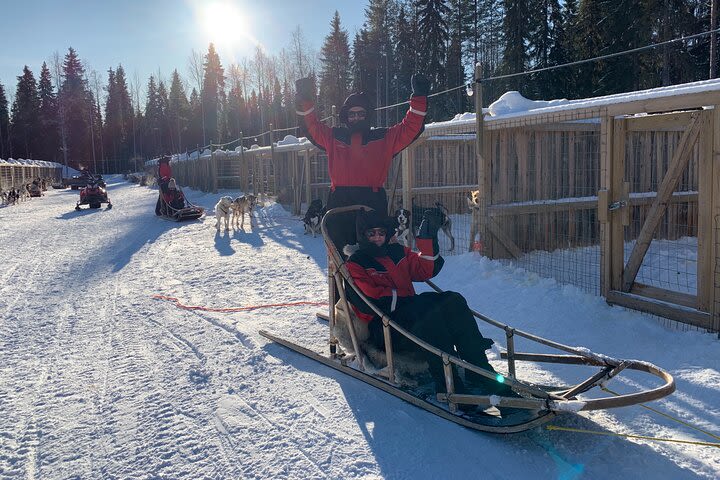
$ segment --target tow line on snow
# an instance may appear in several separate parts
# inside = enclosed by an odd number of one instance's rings
[[[668,438],[656,437],[608,432],[580,429],[551,425],[547,425],[546,430],[552,430],[591,434],[609,436],[616,436],[630,438],[641,439],[655,441],[659,441],[679,443],[713,447],[720,448],[720,443],[683,440]]]
[[[156,295],[152,295],[152,298],[173,302],[177,307],[187,310],[197,310],[213,312],[230,313],[235,312],[248,311],[263,308],[275,308],[301,306],[327,306],[328,302],[316,302],[304,301],[283,303],[258,305],[239,307],[221,308],[186,305],[180,302],[178,298],[162,295]]]
[[[592,434],[610,436],[617,436],[655,441],[661,441],[714,447],[720,449],[720,443],[695,441],[666,438],[607,432],[598,431],[548,425],[546,428],[549,430],[566,431],[571,432]],[[686,426],[711,437],[720,441],[720,436],[714,434],[668,414],[643,404],[638,405],[662,416]],[[605,387],[601,389],[614,395],[619,396],[620,394]]]

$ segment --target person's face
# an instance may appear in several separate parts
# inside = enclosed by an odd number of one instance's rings
[[[360,107],[351,107],[348,112],[348,125],[352,125],[360,121],[365,120],[367,116],[367,112],[364,108]]]
[[[365,233],[366,237],[369,241],[377,246],[383,246],[387,232],[385,228],[370,228]]]

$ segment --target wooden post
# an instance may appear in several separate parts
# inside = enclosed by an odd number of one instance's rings
[[[475,99],[476,121],[476,150],[475,154],[477,163],[478,185],[480,192],[478,200],[478,217],[479,221],[478,232],[480,235],[480,241],[484,242],[486,248],[483,254],[489,253],[492,258],[491,238],[489,238],[488,215],[488,208],[491,202],[491,161],[490,157],[485,150],[484,133],[483,102],[482,98],[483,94],[482,83],[482,67],[480,63],[475,64]]]
[[[240,186],[244,194],[248,191],[248,182],[249,180],[248,175],[248,171],[245,157],[244,152],[243,132],[240,130],[240,168],[241,182]]]
[[[622,118],[614,120],[612,139],[612,150],[609,192],[610,202],[621,202],[625,173],[626,127],[627,119]],[[610,225],[610,254],[611,258],[610,277],[610,289],[615,290],[621,290],[624,262],[624,228],[622,224],[621,208],[609,213]]]
[[[713,272],[715,261],[713,254],[714,249],[713,236],[714,225],[713,208],[713,148],[714,136],[713,129],[715,112],[707,112],[708,116],[706,124],[700,134],[700,143],[697,174],[698,182],[697,234],[697,310],[708,312],[713,312],[714,284]],[[689,221],[692,211],[688,211],[688,219]]]
[[[312,181],[311,175],[311,171],[310,150],[306,149],[303,153],[305,169],[305,200],[308,205],[312,202],[312,189],[311,185]]]
[[[402,191],[402,196],[403,208],[406,209],[411,210],[412,200],[412,187],[414,183],[413,167],[414,157],[411,153],[415,150],[412,146],[402,151],[401,156],[401,163],[400,167],[402,171],[403,184]],[[388,208],[391,208],[390,204]]]
[[[713,262],[712,285],[715,287],[711,293],[711,297],[713,317],[713,328],[718,334],[719,339],[720,337],[720,290],[720,131],[720,105],[714,105],[709,131],[710,131],[713,138],[712,165],[712,209],[711,213],[712,229],[712,243],[711,252],[713,252],[713,259],[708,259]],[[698,282],[704,281],[705,279],[698,278]]]

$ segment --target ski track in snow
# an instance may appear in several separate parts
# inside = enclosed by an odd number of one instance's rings
[[[186,304],[221,308],[326,299],[326,261],[322,239],[302,235],[302,223],[272,203],[256,212],[257,228],[215,233],[212,207],[221,195],[187,191],[193,201],[208,208],[207,218],[177,225],[152,215],[157,191],[124,182],[117,175],[107,181],[114,209],[73,211],[77,191],[49,191],[45,197],[0,210],[0,412],[0,479],[110,478],[117,479],[172,478],[504,478],[717,478],[720,474],[719,449],[552,432],[541,428],[511,436],[494,436],[466,430],[268,342],[257,333],[264,328],[313,348],[321,348],[328,332],[314,317],[316,307],[265,308],[233,313],[181,310],[170,302],[153,299],[152,294],[171,295]],[[707,334],[666,331],[641,316],[605,306],[602,300],[493,262],[467,255],[448,259],[446,283],[466,295],[478,309],[509,323],[531,320],[524,328],[569,344],[585,344],[601,353],[641,357],[677,372],[679,392],[653,406],[718,435],[718,342]],[[626,433],[713,441],[638,407],[563,417],[553,423],[565,426]],[[568,315],[586,321],[599,316],[610,325],[638,326],[641,345],[636,353],[623,342],[615,346],[605,326],[575,329],[553,310],[564,295],[572,304]],[[530,365],[523,369],[540,383],[573,381],[573,373]],[[647,387],[646,377],[629,378],[615,388]],[[668,344],[667,362],[657,355],[657,344]],[[699,357],[681,356],[692,346]],[[520,303],[513,292],[529,297]]]

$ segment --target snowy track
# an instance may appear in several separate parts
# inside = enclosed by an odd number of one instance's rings
[[[0,479],[111,478],[520,478],[717,478],[720,474],[720,449],[537,430],[510,436],[485,435],[458,427],[266,341],[257,332],[263,328],[311,346],[322,344],[325,332],[310,306],[221,313],[182,310],[169,302],[151,298],[155,294],[173,296],[188,304],[222,308],[325,299],[325,256],[321,239],[302,235],[302,224],[276,205],[268,205],[258,214],[259,226],[255,231],[214,233],[214,216],[178,225],[153,216],[156,191],[112,178],[108,183],[113,209],[73,211],[78,192],[52,190],[45,196],[0,211]],[[569,344],[582,345],[607,354],[645,359],[670,370],[678,380],[678,393],[653,406],[720,436],[720,344],[712,335],[664,330],[644,317],[606,306],[601,300],[467,254],[451,258],[437,283],[467,295],[474,307],[501,320]],[[707,441],[714,440],[638,407],[563,418],[555,424],[580,428]],[[193,202],[210,209],[224,192],[214,195],[187,192]],[[534,367],[539,382],[553,381],[550,373]],[[623,328],[634,335],[615,336]],[[630,383],[610,386],[630,390]]]

